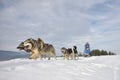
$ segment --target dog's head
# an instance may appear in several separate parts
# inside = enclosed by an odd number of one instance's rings
[[[25,52],[26,51],[30,51],[33,47],[34,41],[31,37],[30,39],[28,39],[23,42]]]
[[[28,39],[23,42],[21,42],[17,48],[17,49],[24,50],[27,52],[29,52],[33,50],[33,49],[37,47],[38,48],[41,50],[44,46],[44,41],[43,43],[42,39],[38,38],[38,40],[35,40],[31,38]]]
[[[62,46],[61,51],[64,55],[66,53],[66,49],[67,48],[63,47]]]
[[[29,39],[25,40],[25,41],[20,43],[17,48],[17,49],[21,50],[25,50],[26,52],[30,52],[32,47],[32,39]]]
[[[24,42],[22,42],[18,45],[17,49],[22,50],[24,50]]]

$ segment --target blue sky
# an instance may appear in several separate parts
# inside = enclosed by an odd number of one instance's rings
[[[60,48],[63,47],[71,47],[75,44],[78,48],[78,52],[83,52],[85,43],[89,42],[91,46],[91,49],[102,49],[114,52],[118,54],[120,54],[120,35],[119,37],[120,31],[120,0],[0,0],[0,37],[0,50],[6,50],[19,51],[15,48],[20,42],[25,40],[29,38],[33,38],[36,39],[39,37],[43,39],[46,43],[50,43],[54,45],[58,54],[60,54]]]

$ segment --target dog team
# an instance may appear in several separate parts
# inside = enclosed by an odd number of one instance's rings
[[[29,39],[28,39],[22,42],[18,45],[17,49],[22,50],[23,50],[29,53],[29,59],[37,59],[38,56],[42,61],[42,58],[48,56],[48,60],[50,60],[51,56],[54,56],[55,61],[56,59],[56,54],[54,46],[51,44],[44,43],[44,41],[40,38],[39,38],[36,40],[31,38]],[[72,59],[78,59],[78,54],[77,47],[75,46],[72,47],[74,48],[68,48],[68,49],[64,47],[61,48],[61,51],[65,60],[66,58],[67,60]]]

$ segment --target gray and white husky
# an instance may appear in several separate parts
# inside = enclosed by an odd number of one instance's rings
[[[48,59],[49,61],[52,54],[56,60],[56,54],[55,49],[52,44],[48,44],[44,43],[42,39],[38,38],[38,40],[35,40],[31,38],[29,39],[28,39],[21,43],[20,44],[17,48],[17,49],[24,50],[25,50],[25,51],[30,53],[30,57],[28,58],[32,59],[36,59],[38,54],[41,60],[43,55],[48,55]]]

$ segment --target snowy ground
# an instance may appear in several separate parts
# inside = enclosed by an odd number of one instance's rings
[[[58,60],[42,60],[42,61],[38,59],[39,60],[32,60],[20,58],[21,59],[16,59],[5,61],[0,61],[0,80],[120,80],[120,56],[102,56],[98,57],[90,57],[86,58],[80,57],[79,60],[63,60],[62,58],[58,58]]]

